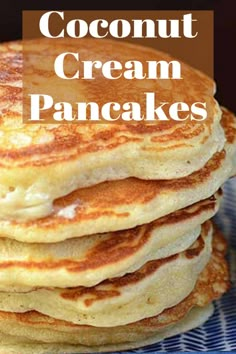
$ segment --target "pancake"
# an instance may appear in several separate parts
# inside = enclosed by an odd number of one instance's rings
[[[54,124],[48,125],[22,124],[22,42],[1,43],[0,50],[0,62],[1,66],[0,77],[1,121],[0,150],[0,188],[1,192],[0,205],[0,215],[2,219],[31,220],[48,215],[52,212],[53,201],[74,191],[79,188],[91,186],[106,181],[134,177],[142,179],[174,179],[186,176],[202,168],[209,159],[218,151],[222,150],[224,143],[224,134],[220,125],[221,111],[214,97],[215,85],[213,80],[182,62],[181,68],[183,80],[129,80],[122,78],[118,80],[106,80],[97,69],[94,80],[63,80],[63,93],[65,100],[95,102],[101,105],[107,102],[139,102],[143,108],[145,96],[144,92],[157,92],[155,104],[173,101],[173,91],[177,99],[190,105],[197,101],[205,102],[208,109],[208,118],[202,122],[191,121],[177,122],[173,120],[151,124],[140,123],[120,124]],[[96,58],[104,63],[112,58],[116,52],[116,60],[123,63],[133,57],[142,62],[163,60],[168,62],[174,59],[168,55],[150,48],[138,46],[129,43],[107,40],[80,39],[79,44],[79,52],[84,61]],[[49,48],[50,39],[37,39],[25,43],[25,60],[30,59],[33,66],[32,56],[40,51],[47,55],[46,66],[37,67],[32,66],[32,75],[37,78],[56,76],[51,87],[57,88],[54,97],[56,102],[61,82],[50,68],[56,55],[65,51],[78,51],[78,41],[67,38],[59,41],[53,48]],[[71,68],[79,69],[81,63],[71,62]]]
[[[37,220],[25,222],[20,222],[8,220],[0,220],[0,234],[5,237],[12,238],[22,242],[44,243],[57,242],[71,238],[94,234],[127,229],[151,222],[163,216],[207,198],[214,194],[219,188],[233,173],[235,168],[233,158],[236,154],[236,120],[234,114],[224,110],[222,122],[227,140],[224,150],[215,154],[202,169],[186,177],[169,181],[164,180],[154,181],[148,181],[132,178],[117,181],[105,182],[89,188],[79,189],[67,196],[56,200],[53,207],[54,211],[50,216]]]
[[[208,305],[214,300],[219,298],[229,287],[229,275],[228,266],[224,256],[226,248],[226,244],[221,234],[215,229],[213,245],[213,253],[210,261],[200,275],[195,287],[193,291],[180,303],[173,307],[167,309],[157,316],[146,319],[123,326],[107,328],[77,325],[67,322],[51,318],[33,311],[22,314],[17,313],[3,312],[0,313],[0,330],[2,334],[0,340],[1,344],[12,343],[14,351],[14,342],[20,347],[27,343],[32,344],[23,348],[28,348],[35,353],[45,353],[46,350],[51,353],[57,353],[62,351],[69,352],[92,352],[130,349],[157,342],[165,338],[190,329],[199,325],[205,321],[212,313],[212,307]],[[37,344],[31,343],[34,340]],[[19,354],[20,351],[16,352],[11,352]],[[44,343],[54,343],[52,345]]]
[[[202,233],[192,246],[186,250],[178,254],[162,259],[148,262],[142,267],[133,273],[126,274],[122,277],[110,279],[104,281],[93,287],[81,287],[64,289],[54,288],[41,288],[24,293],[8,292],[0,292],[0,310],[18,312],[23,312],[34,310],[56,318],[75,323],[104,327],[118,326],[133,322],[159,314],[165,309],[174,306],[187,297],[194,287],[200,273],[209,261],[211,255],[212,231],[211,223],[209,221],[202,225]]]
[[[164,258],[180,252],[190,247],[200,234],[201,224],[212,217],[218,210],[221,190],[215,196],[178,211],[151,223],[127,230],[104,234],[99,234],[67,240],[59,243],[45,244],[28,244],[5,238],[0,238],[0,288],[8,287],[25,291],[29,288],[41,286],[48,287],[58,287],[62,288],[80,286],[93,286],[108,278],[119,277],[129,272],[133,272],[150,260]]]
[[[221,122],[223,127],[226,134],[226,138],[229,142],[234,144],[234,143],[236,139],[236,124],[235,122],[236,118],[227,108],[223,107],[220,108],[222,108],[223,116],[226,118]],[[233,169],[231,175],[232,176],[236,176],[236,153],[234,153],[233,156]],[[228,129],[227,127],[228,125]]]
[[[0,332],[0,354],[50,354],[67,354],[92,353],[118,351],[122,350],[138,348],[156,343],[166,338],[188,331],[201,325],[213,314],[213,306],[209,305],[204,308],[195,308],[189,311],[189,312],[182,320],[163,330],[156,330],[156,334],[153,336],[143,340],[134,342],[125,342],[121,344],[111,344],[99,346],[93,346],[73,345],[61,343],[48,343],[36,341],[20,336],[14,336]],[[27,333],[31,333],[31,329],[28,329]],[[43,331],[47,333],[48,335],[48,331]],[[49,332],[53,335],[53,333]]]

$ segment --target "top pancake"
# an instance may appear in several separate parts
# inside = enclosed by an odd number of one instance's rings
[[[115,101],[123,102],[134,101],[144,105],[144,92],[155,92],[157,101],[173,102],[177,100],[191,104],[197,101],[207,102],[208,118],[202,122],[176,122],[172,120],[152,125],[140,124],[95,124],[25,125],[21,123],[22,113],[22,65],[21,42],[13,42],[0,45],[0,89],[1,111],[0,142],[0,176],[1,196],[0,205],[3,201],[12,213],[17,209],[34,209],[34,213],[23,212],[24,216],[14,215],[19,219],[34,219],[51,213],[53,200],[79,188],[96,184],[108,180],[115,180],[130,177],[137,177],[143,179],[169,179],[183,177],[201,168],[212,156],[215,152],[222,149],[224,142],[224,135],[219,123],[221,113],[218,105],[213,96],[215,88],[213,81],[198,71],[182,63],[182,76],[185,80],[127,80],[122,78],[118,80],[105,80],[99,72],[94,73],[96,77],[93,83],[83,80],[64,80],[63,89],[66,95],[66,101],[94,101],[100,104]],[[124,42],[86,39],[74,42],[71,38],[60,41],[55,47],[58,54],[66,51],[79,52],[82,60],[96,59],[105,62],[114,58],[123,63],[131,58],[144,62],[148,60],[164,60],[169,62],[173,59],[168,55],[146,47],[136,46]],[[47,77],[53,74],[49,69],[52,58],[48,44],[49,40],[34,40],[26,46],[27,55],[32,56],[37,50],[44,51],[48,58],[47,67],[36,68],[31,66],[35,76]],[[60,91],[57,80],[53,84]],[[1,217],[7,217],[1,211]]]

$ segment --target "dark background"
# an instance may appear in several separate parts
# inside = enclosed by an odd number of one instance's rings
[[[193,1],[189,0],[158,0],[149,3],[145,0],[145,5],[139,7],[137,2],[135,6],[122,6],[118,7],[116,2],[112,1],[116,5],[115,9],[99,2],[99,7],[96,8],[92,5],[85,2],[77,1],[60,1],[52,2],[43,0],[32,3],[32,1],[14,0],[4,0],[1,2],[0,23],[0,41],[6,41],[21,38],[22,22],[21,23],[22,10],[50,10],[54,9],[59,10],[114,10],[175,10],[214,10],[214,17],[215,21],[214,28],[214,77],[217,84],[217,90],[216,97],[221,104],[236,112],[236,20],[236,0],[197,0]]]

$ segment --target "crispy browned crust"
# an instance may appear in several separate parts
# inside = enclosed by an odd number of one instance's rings
[[[75,301],[82,300],[84,295],[86,295],[86,299],[84,301],[85,306],[90,306],[94,303],[105,298],[120,296],[120,292],[119,289],[126,286],[137,283],[137,284],[144,279],[149,277],[153,273],[157,271],[157,269],[178,258],[184,257],[190,259],[197,257],[203,250],[205,245],[205,241],[208,236],[211,226],[211,222],[207,220],[202,226],[202,230],[201,234],[192,246],[188,249],[178,254],[165,258],[148,262],[138,270],[132,273],[125,274],[124,276],[106,280],[101,283],[97,286],[91,287],[89,288],[85,287],[81,287],[66,289],[61,291],[60,296],[68,300]]]
[[[3,269],[14,267],[29,269],[38,269],[42,270],[57,269],[65,268],[68,272],[79,273],[84,271],[93,270],[106,265],[113,265],[120,261],[132,256],[144,247],[149,241],[154,230],[166,225],[170,226],[187,221],[199,216],[203,213],[211,212],[213,214],[217,207],[218,202],[215,196],[212,197],[180,210],[154,221],[154,222],[131,229],[114,232],[104,235],[106,237],[101,237],[94,246],[90,248],[90,251],[85,254],[83,259],[63,259],[57,260],[52,257],[48,259],[36,260],[32,259],[15,261],[7,260],[0,262],[0,273],[2,268]],[[217,194],[220,196],[222,192],[220,189]],[[68,244],[64,246],[68,248]]]
[[[183,318],[193,307],[198,306],[203,307],[222,296],[230,287],[229,272],[229,267],[224,257],[226,250],[226,242],[219,230],[215,228],[214,229],[213,254],[209,263],[200,275],[195,288],[190,295],[177,305],[171,308],[165,310],[159,315],[129,324],[124,326],[129,330],[140,328],[140,331],[154,332],[158,329],[173,324]],[[19,324],[36,327],[34,328],[45,326],[60,330],[72,328],[74,332],[78,328],[78,332],[83,328],[89,329],[91,326],[78,325],[68,322],[52,318],[34,311],[30,311],[25,313],[20,313],[0,312],[0,321],[11,320]],[[101,327],[99,330],[103,330]]]

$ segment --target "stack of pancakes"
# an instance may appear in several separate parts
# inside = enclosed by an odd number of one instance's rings
[[[22,123],[22,59],[20,42],[1,44],[0,51],[0,95],[1,99],[0,160],[0,353],[43,353],[107,351],[139,347],[191,329],[206,321],[212,313],[212,301],[220,297],[229,287],[228,267],[224,257],[226,249],[225,240],[213,225],[211,219],[217,211],[222,197],[221,187],[226,180],[235,174],[236,122],[234,115],[224,108],[220,108],[214,98],[214,84],[212,80],[182,63],[183,76],[188,78],[179,82],[182,101],[204,99],[209,106],[210,116],[203,122],[167,122],[160,124],[83,124],[39,125]],[[115,51],[119,61],[131,56],[143,61],[147,59],[166,60],[167,55],[147,48],[111,41],[81,40],[80,49],[85,58],[92,56],[103,61],[109,60]],[[88,89],[83,81],[71,84],[71,90],[86,93],[87,101],[92,101],[95,94],[100,101],[113,101],[118,94],[126,100],[144,90],[139,82],[126,83],[122,80],[110,87],[103,85],[103,78],[99,76],[97,92]],[[157,93],[161,88],[161,81],[154,80],[144,83]],[[171,98],[174,83],[170,80],[167,95]],[[39,39],[33,45],[43,45]],[[68,51],[73,51],[67,42]]]

